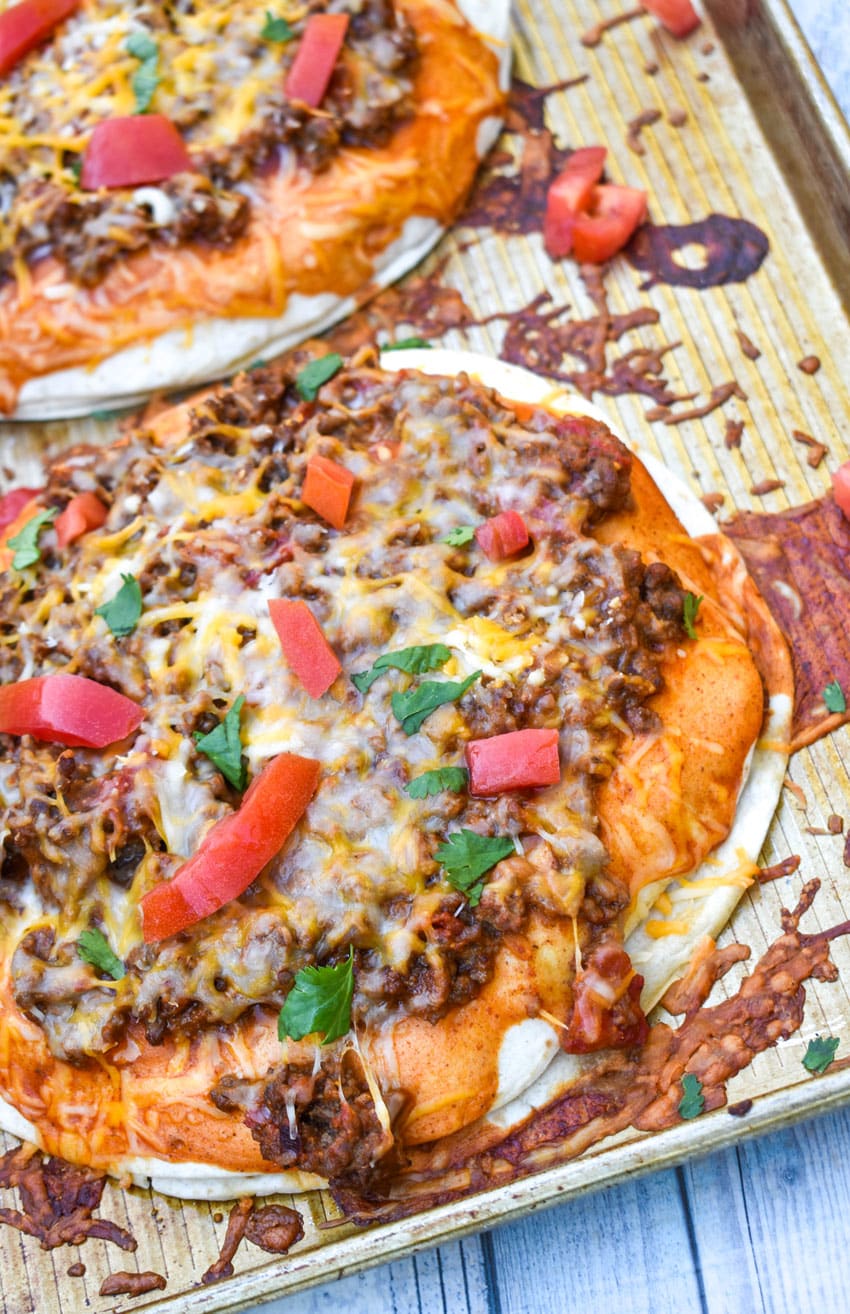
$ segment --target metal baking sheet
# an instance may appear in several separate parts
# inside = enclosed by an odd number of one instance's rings
[[[666,375],[676,393],[696,393],[695,407],[708,399],[712,389],[734,380],[740,392],[704,418],[671,424],[646,419],[653,400],[635,395],[601,399],[625,430],[702,493],[723,493],[722,517],[734,508],[776,510],[819,496],[829,487],[828,471],[849,455],[850,401],[839,371],[848,355],[847,303],[850,281],[850,135],[783,0],[705,0],[706,22],[687,42],[674,42],[649,16],[636,16],[605,31],[597,46],[582,45],[579,34],[625,10],[625,0],[518,0],[515,11],[515,74],[537,88],[588,77],[546,97],[546,122],[560,145],[607,144],[611,179],[647,189],[655,223],[687,225],[714,214],[745,219],[768,237],[769,251],[759,269],[744,280],[701,289],[659,283],[642,291],[646,277],[625,260],[617,260],[606,279],[610,308],[618,316],[647,305],[658,311],[658,323],[628,330],[620,351],[680,343],[663,358]],[[840,1068],[814,1080],[800,1064],[807,1040],[817,1031],[842,1037],[841,1055],[850,1051],[850,944],[839,939],[831,954],[841,974],[836,984],[806,983],[808,1002],[802,1031],[763,1055],[729,1084],[729,1101],[754,1101],[744,1121],[720,1111],[658,1134],[622,1133],[559,1168],[398,1223],[363,1230],[341,1223],[330,1197],[317,1193],[291,1201],[304,1213],[306,1238],[282,1261],[245,1244],[236,1257],[234,1277],[204,1288],[199,1277],[216,1257],[226,1224],[227,1206],[174,1202],[148,1192],[107,1187],[100,1213],[131,1229],[140,1244],[132,1256],[99,1242],[47,1252],[9,1228],[0,1230],[0,1311],[4,1314],[80,1314],[84,1310],[143,1310],[169,1314],[231,1310],[503,1220],[637,1172],[654,1169],[832,1106],[850,1097],[850,1068]],[[823,886],[805,928],[828,927],[850,917],[850,873],[842,862],[844,837],[825,833],[828,815],[850,813],[846,728],[793,757],[788,774],[798,789],[785,790],[763,854],[765,864],[800,853],[801,873],[748,893],[727,934],[752,946],[754,959],[778,935],[780,907],[794,902],[802,877],[820,876]],[[575,263],[548,261],[538,232],[509,234],[461,223],[424,267],[460,293],[476,319],[519,310],[543,292],[580,318],[594,310]],[[99,1297],[99,1287],[111,1270],[129,1268],[166,1274],[168,1289],[136,1300]],[[497,352],[503,347],[504,320],[445,333],[444,344]],[[43,426],[44,446],[54,449],[91,432],[91,421]],[[813,469],[792,434],[796,428],[829,446],[829,458]],[[679,265],[697,270],[706,254],[697,244],[680,249]],[[639,115],[655,118],[640,133],[641,154],[629,142],[629,126]],[[729,420],[744,422],[740,447],[727,446]],[[740,332],[760,349],[756,360],[742,352]],[[716,990],[734,990],[744,968],[738,968]],[[774,479],[783,485],[761,497],[750,491]],[[81,1279],[65,1276],[75,1260],[87,1266]],[[806,356],[821,362],[814,374],[798,368]],[[501,145],[517,149],[516,133]]]

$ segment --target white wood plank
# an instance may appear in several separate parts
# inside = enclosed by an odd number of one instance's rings
[[[494,1287],[492,1310],[505,1314],[581,1314],[595,1310],[610,1314],[679,1314],[684,1311],[697,1313],[703,1306],[693,1262],[682,1193],[676,1171],[667,1171],[571,1201],[556,1209],[531,1215],[518,1223],[494,1231],[485,1238],[485,1254],[492,1256]]]
[[[679,1172],[685,1187],[692,1232],[697,1252],[697,1262],[709,1314],[773,1314],[765,1305],[750,1230],[747,1200],[737,1152],[733,1149],[684,1166]]]
[[[846,1167],[850,1159],[850,1109],[798,1125],[773,1136],[741,1145],[737,1150],[759,1282],[766,1310],[839,1311],[850,1309],[850,1266],[847,1261],[850,1184]]]
[[[376,1269],[372,1269],[256,1308],[245,1314],[327,1314],[331,1311],[348,1310],[355,1314],[487,1314],[489,1309],[486,1273],[480,1238],[473,1238],[460,1242],[455,1242]]]

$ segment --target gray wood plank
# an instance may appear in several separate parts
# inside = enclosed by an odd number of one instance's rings
[[[791,7],[845,115],[850,116],[850,17],[846,0],[790,0]]]
[[[747,1198],[739,1158],[733,1149],[684,1166],[679,1172],[685,1189],[691,1228],[708,1314],[773,1314],[765,1305],[752,1238]]]
[[[493,1231],[484,1239],[494,1300],[491,1308],[501,1314],[583,1314],[594,1309],[610,1314],[677,1314],[704,1309],[692,1253],[683,1195],[676,1171],[667,1171],[569,1202],[553,1210],[533,1214],[519,1222]]]
[[[454,1242],[432,1250],[282,1299],[253,1310],[250,1314],[329,1314],[331,1310],[348,1309],[354,1314],[440,1314],[488,1314],[490,1307],[487,1286],[487,1274],[480,1237]]]

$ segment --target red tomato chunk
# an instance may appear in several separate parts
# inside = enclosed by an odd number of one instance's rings
[[[646,215],[646,193],[633,188],[604,184],[594,188],[589,212],[576,215],[573,231],[573,254],[579,263],[602,263],[621,250]]]
[[[181,172],[193,172],[192,160],[176,126],[165,116],[158,114],[145,114],[103,120],[95,126],[85,151],[80,180],[81,189],[130,187],[159,182]]]
[[[155,887],[140,900],[144,940],[148,943],[167,938],[210,915],[243,893],[280,849],[304,812],[317,787],[320,765],[317,761],[286,752],[271,760],[250,785],[238,810],[220,820],[205,836],[196,852],[172,878]]]
[[[288,99],[300,101],[313,108],[318,107],[323,99],[338,59],[348,27],[349,19],[348,14],[336,13],[332,14],[315,14],[309,18],[301,42],[286,79],[284,91]]]
[[[59,673],[24,680],[0,686],[0,732],[16,735],[28,734],[39,740],[73,746],[101,748],[120,741],[137,729],[144,717],[144,710],[136,703],[109,687],[82,676]]]
[[[13,524],[25,507],[44,490],[40,489],[19,487],[11,490],[0,498],[0,533],[8,526]]]
[[[269,611],[280,641],[282,651],[287,663],[308,694],[315,699],[322,696],[331,686],[341,671],[340,663],[325,637],[317,620],[306,603],[299,600],[272,600],[268,602]]]
[[[831,474],[835,502],[847,518],[850,519],[850,461],[843,464]]]
[[[500,513],[486,521],[475,530],[475,537],[480,547],[487,557],[494,561],[500,561],[515,555],[526,547],[530,541],[527,527],[521,515],[513,510]]]
[[[559,737],[557,729],[526,729],[468,742],[465,751],[466,761],[470,776],[469,790],[472,795],[480,797],[494,796],[511,790],[543,787],[560,782]]]
[[[55,27],[78,8],[82,0],[22,0],[22,2],[7,9],[0,15],[0,76],[6,73],[18,63],[23,57],[49,37]]]
[[[58,546],[64,548],[86,533],[104,524],[107,516],[107,509],[97,496],[89,491],[74,496],[54,523]]]
[[[565,168],[550,185],[547,196],[543,235],[546,252],[554,259],[569,255],[572,249],[574,224],[577,214],[589,206],[593,189],[601,177],[607,152],[606,147],[588,147],[576,150],[570,158]]]
[[[700,25],[701,21],[690,0],[640,0],[642,7],[659,20],[672,35],[682,39]]]
[[[335,528],[340,530],[344,528],[355,479],[354,475],[344,467],[325,457],[314,455],[308,461],[301,496],[304,503]]]

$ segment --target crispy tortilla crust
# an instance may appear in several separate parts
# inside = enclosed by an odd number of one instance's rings
[[[480,125],[502,111],[496,58],[448,0],[398,0],[418,34],[421,56],[414,92],[418,113],[381,149],[345,149],[325,173],[314,176],[305,171],[283,171],[255,182],[251,224],[245,237],[228,250],[155,247],[115,267],[95,289],[69,288],[69,295],[54,300],[49,290],[65,282],[62,267],[50,257],[38,265],[29,284],[11,282],[0,291],[0,412],[13,412],[19,389],[26,380],[69,367],[94,364],[130,344],[209,319],[281,315],[293,292],[309,296],[329,292],[341,298],[369,289],[377,255],[398,238],[406,220],[415,214],[450,225],[471,184],[479,159],[477,144]]]
[[[762,725],[765,696],[756,663],[745,642],[752,608],[764,658],[781,680],[787,667],[735,553],[723,553],[724,540],[691,540],[643,466],[634,461],[632,509],[606,520],[596,531],[600,540],[620,539],[650,557],[661,556],[681,574],[685,586],[704,597],[699,618],[700,642],[685,641],[666,661],[667,686],[651,703],[665,720],[662,731],[625,741],[620,763],[598,797],[601,826],[614,868],[633,889],[696,867],[730,828],[749,757]],[[6,969],[0,988],[0,1095],[37,1126],[44,1149],[120,1174],[135,1157],[155,1157],[174,1165],[191,1162],[242,1172],[271,1172],[238,1116],[220,1113],[207,1094],[225,1071],[258,1077],[281,1058],[274,1019],[246,1019],[229,1033],[152,1048],[137,1034],[125,1058],[77,1069],[52,1058],[39,1029],[16,1010]],[[409,1017],[391,1032],[362,1042],[382,1090],[403,1089],[410,1099],[400,1137],[411,1146],[456,1134],[476,1141],[476,1123],[499,1099],[506,1034],[542,1009],[564,1018],[570,1001],[577,936],[569,920],[549,924],[534,920],[526,938],[506,937],[494,976],[478,997],[433,1024]],[[650,817],[646,783],[649,763],[670,779],[653,780]],[[158,425],[163,442],[177,436],[163,417]],[[183,424],[186,407],[175,413]]]

